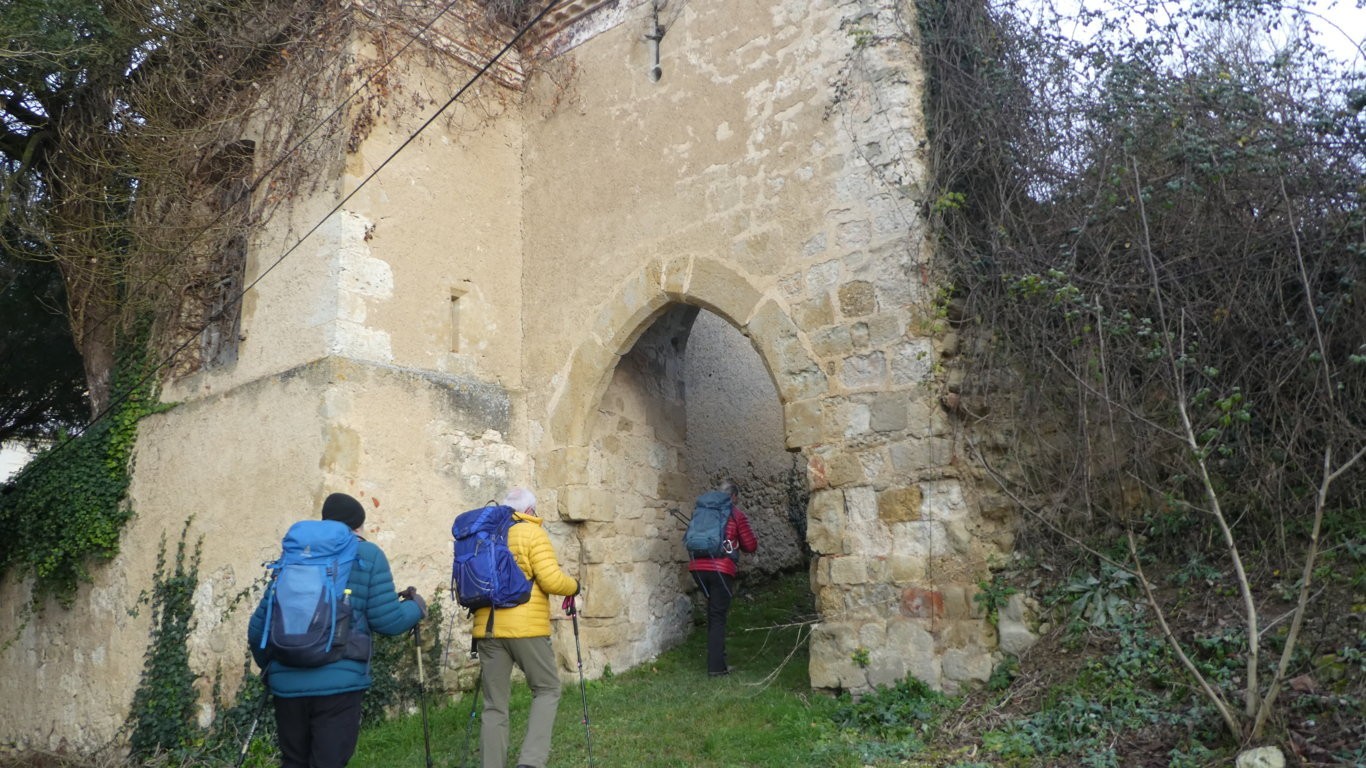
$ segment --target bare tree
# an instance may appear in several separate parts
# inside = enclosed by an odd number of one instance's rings
[[[1139,575],[1148,603],[1174,654],[1238,740],[1261,737],[1309,620],[1329,522],[1349,519],[1366,501],[1366,473],[1359,471],[1366,448],[1366,289],[1361,282],[1366,225],[1359,180],[1366,164],[1361,76],[1332,69],[1302,30],[1275,44],[1254,32],[1286,10],[1278,2],[1129,3],[1143,18],[1163,20],[1136,35],[1133,17],[1089,15],[1096,36],[1080,41],[1013,3],[920,2],[921,24],[930,82],[930,140],[936,184],[927,204],[941,234],[942,269],[954,287],[953,318],[979,341],[956,399],[969,432],[985,433],[1001,417],[1040,436],[1009,457],[980,454],[1001,480],[1015,497],[1048,509],[1049,523],[1093,539],[1121,531],[1131,554],[1122,566]],[[1206,541],[1219,553],[1237,600],[1244,672],[1237,690],[1208,679],[1192,655],[1191,639],[1173,628],[1159,577],[1145,572],[1143,557],[1159,552],[1180,560]],[[1269,619],[1268,582],[1278,569],[1299,572],[1289,626]],[[1020,408],[986,418],[988,401],[1008,399],[995,385],[1005,379],[1021,386]],[[1279,660],[1266,657],[1266,632],[1274,625],[1283,630]],[[1330,534],[1339,541],[1359,534],[1338,521]]]

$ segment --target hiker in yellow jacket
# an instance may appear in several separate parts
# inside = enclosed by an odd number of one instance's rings
[[[513,663],[522,670],[533,693],[527,728],[518,759],[518,768],[544,768],[548,763],[552,732],[562,686],[550,640],[549,594],[572,596],[580,593],[580,583],[562,572],[553,546],[535,510],[536,498],[528,489],[517,488],[510,491],[502,503],[512,508],[517,522],[508,529],[507,544],[523,573],[533,583],[529,601],[516,607],[496,609],[492,637],[486,637],[490,607],[475,610],[473,632],[482,666],[481,678],[484,701],[481,730],[481,760],[483,768],[504,768],[509,745],[508,707]]]

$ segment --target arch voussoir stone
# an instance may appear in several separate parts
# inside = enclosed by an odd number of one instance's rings
[[[748,277],[718,260],[705,258],[694,258],[682,301],[702,307],[719,315],[737,327],[744,328],[748,320],[763,299],[763,294]]]
[[[611,299],[604,304],[596,316],[592,328],[592,334],[599,342],[619,355],[630,349],[638,337],[649,325],[649,321],[671,302],[665,287],[666,263],[655,260],[633,273],[618,286]]]
[[[614,369],[620,357],[620,353],[605,346],[598,338],[590,336],[575,348],[566,367],[565,382],[560,392],[560,396],[554,403],[549,420],[550,432],[559,438],[558,444],[565,446],[581,446],[586,444],[587,438],[588,419],[606,381]]]
[[[766,299],[755,310],[741,329],[749,336],[767,365],[781,399],[785,403],[816,398],[826,393],[828,386],[826,377],[805,345],[800,329],[776,300]]]

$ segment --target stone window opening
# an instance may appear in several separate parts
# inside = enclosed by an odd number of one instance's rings
[[[218,208],[222,229],[221,244],[210,258],[202,285],[204,324],[200,336],[201,367],[208,369],[227,366],[236,362],[240,343],[243,339],[241,323],[241,300],[245,280],[250,202],[242,198],[250,194],[250,179],[255,153],[255,143],[249,140],[241,140],[225,146],[211,162],[211,181],[216,188],[209,201]]]

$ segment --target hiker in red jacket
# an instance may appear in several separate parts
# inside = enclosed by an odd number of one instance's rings
[[[757,551],[758,542],[746,516],[738,506],[738,487],[733,480],[725,480],[716,490],[704,495],[723,494],[730,498],[731,514],[725,526],[724,543],[725,555],[718,557],[700,557],[690,553],[689,572],[707,600],[707,656],[708,674],[714,677],[728,675],[731,669],[726,660],[726,629],[728,614],[737,585],[738,552],[753,553]]]

